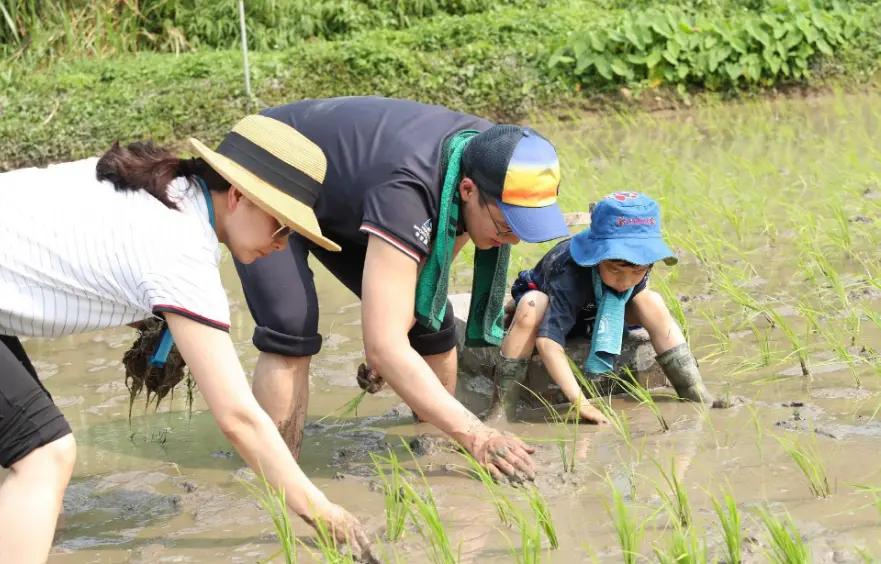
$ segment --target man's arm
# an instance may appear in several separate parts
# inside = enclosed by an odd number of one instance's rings
[[[532,450],[516,438],[504,436],[483,424],[480,420],[444,389],[427,363],[410,345],[407,335],[413,323],[418,264],[380,237],[370,236],[368,246],[362,284],[362,329],[368,363],[386,380],[400,397],[424,420],[434,425],[457,441],[495,475],[505,474],[530,479],[534,477],[534,466],[530,456]]]

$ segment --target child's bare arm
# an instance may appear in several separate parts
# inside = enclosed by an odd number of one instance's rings
[[[597,423],[607,423],[606,419],[595,407],[591,406],[583,393],[575,375],[572,370],[564,348],[557,342],[549,338],[539,337],[535,343],[546,369],[551,377],[571,403],[578,408],[582,418]]]

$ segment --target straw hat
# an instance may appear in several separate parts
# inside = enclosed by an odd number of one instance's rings
[[[320,246],[331,251],[340,251],[340,246],[323,236],[313,209],[325,177],[327,165],[326,157],[320,148],[292,127],[280,121],[262,115],[250,115],[239,121],[214,152],[195,138],[188,139],[193,148],[210,166],[263,210]]]

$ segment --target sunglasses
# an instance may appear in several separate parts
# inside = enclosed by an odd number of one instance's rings
[[[280,227],[273,233],[272,238],[282,240],[287,239],[290,235],[294,233],[293,228],[287,225],[283,225],[280,221],[276,220],[279,223]]]

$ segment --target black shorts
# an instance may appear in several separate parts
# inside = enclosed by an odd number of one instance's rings
[[[38,448],[57,440],[72,432],[69,425],[40,381],[32,364],[18,339],[14,337],[0,336],[0,467],[8,468]]]
[[[360,298],[366,251],[365,246],[350,243],[338,252],[326,251],[300,235],[292,234],[287,249],[270,254],[247,265],[235,261],[248,306],[256,325],[252,342],[259,351],[294,357],[313,356],[321,350],[322,338],[318,333],[319,306],[312,272],[308,265],[309,252],[353,293]],[[436,333],[416,323],[408,335],[410,343],[416,352],[423,356],[445,353],[455,348],[457,343],[455,321],[452,304],[448,301],[444,321]]]

